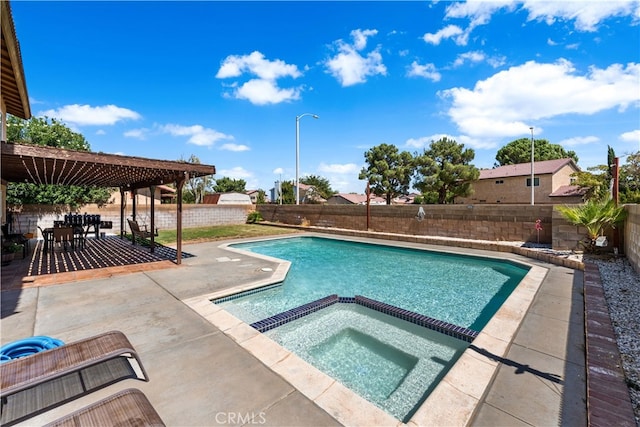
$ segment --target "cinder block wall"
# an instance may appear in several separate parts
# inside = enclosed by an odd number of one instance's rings
[[[245,224],[248,213],[255,209],[255,205],[197,205],[183,204],[182,218],[183,228],[199,227],[230,224]],[[20,212],[15,213],[13,226],[14,232],[32,233],[36,236],[40,236],[37,226],[43,228],[52,227],[55,220],[63,220],[65,215],[70,213],[65,206],[24,205]],[[102,221],[112,221],[113,229],[104,231],[120,234],[120,207],[112,205],[100,207],[96,205],[87,205],[72,213],[85,214],[100,214]],[[159,229],[176,229],[176,205],[165,204],[155,206],[155,226]],[[140,224],[150,225],[150,210],[148,206],[137,206],[136,218]],[[128,231],[126,219],[131,217],[132,211],[131,206],[127,205],[125,210],[124,227]]]
[[[523,241],[538,242],[538,234],[535,228],[536,219],[541,219],[542,229],[539,234],[539,243],[552,243],[552,215],[553,207],[549,205],[482,205],[420,205],[426,214],[421,221],[418,217],[419,205],[370,206],[369,229],[372,231],[405,234],[450,237],[494,241]],[[308,225],[363,230],[367,230],[367,207],[362,205],[256,205],[264,219],[268,221],[299,225],[304,223]]]
[[[625,254],[636,272],[640,274],[640,205],[635,204],[633,205],[625,205],[628,214],[624,228],[624,244]]]

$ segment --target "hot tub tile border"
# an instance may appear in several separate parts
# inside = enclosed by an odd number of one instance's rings
[[[388,304],[362,296],[358,295],[354,297],[342,297],[334,294],[286,311],[253,323],[250,326],[262,333],[300,318],[337,303],[357,304],[368,308],[403,320],[470,343],[476,338],[479,332],[463,327],[455,325]]]

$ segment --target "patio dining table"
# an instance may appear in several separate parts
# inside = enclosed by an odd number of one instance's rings
[[[43,249],[43,253],[47,253],[49,246],[53,247],[54,231],[55,227],[48,227],[41,230],[43,236],[44,242]],[[71,241],[72,250],[75,250],[75,240],[78,238],[84,237],[86,233],[82,226],[73,226],[73,238]]]

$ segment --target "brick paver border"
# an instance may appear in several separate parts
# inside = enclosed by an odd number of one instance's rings
[[[588,426],[593,427],[608,427],[612,426],[625,427],[636,427],[635,417],[623,371],[621,359],[602,286],[600,273],[597,265],[585,262],[584,279],[585,329],[587,380],[587,406]]]

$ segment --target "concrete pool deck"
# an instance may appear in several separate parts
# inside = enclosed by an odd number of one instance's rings
[[[88,280],[2,292],[2,343],[33,335],[50,335],[68,342],[111,329],[123,330],[136,348],[150,376],[150,382],[124,380],[25,421],[24,425],[42,424],[125,388],[137,387],[145,393],[167,425],[241,425],[246,424],[283,425],[398,425],[398,421],[383,413],[380,418],[337,383],[328,383],[292,357],[287,357],[269,340],[207,302],[210,296],[229,289],[271,282],[273,274],[282,274],[278,263],[225,250],[219,247],[222,242],[185,245],[184,250],[196,256],[184,260],[182,266],[108,277],[97,276]],[[437,414],[430,413],[431,425],[459,425],[464,416],[474,425],[586,425],[582,272],[511,254],[469,249],[402,243],[409,246],[517,260],[535,266],[542,277],[537,292],[530,292],[531,302],[511,343],[499,343],[505,353],[501,355],[493,351],[495,344],[474,343],[470,357],[497,369],[487,390],[471,390],[482,373],[476,370],[467,371],[466,385],[452,386]],[[260,361],[243,343],[251,342],[264,354]],[[468,396],[474,396],[479,403],[470,408]],[[313,385],[316,391],[305,390],[304,384]],[[219,318],[212,324],[207,317]],[[326,393],[330,388],[338,393]]]

